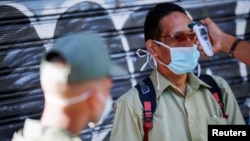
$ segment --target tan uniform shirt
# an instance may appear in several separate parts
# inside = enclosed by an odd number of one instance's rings
[[[156,71],[153,71],[150,77],[153,83],[157,97],[157,107],[153,119],[153,127],[149,132],[149,141],[207,141],[207,132],[208,124],[245,124],[243,117],[233,93],[227,82],[219,76],[213,76],[221,89],[223,96],[223,101],[225,105],[225,111],[229,116],[227,120],[223,118],[221,110],[218,104],[213,97],[208,88],[209,86],[199,79],[192,73],[188,74],[188,80],[186,96],[182,95],[172,84],[159,73],[159,90],[157,90],[157,82]],[[143,128],[143,108],[140,101],[138,92],[136,88],[133,88],[123,95],[117,100],[114,122],[110,141],[142,141],[144,133]]]
[[[24,126],[24,128],[15,133],[12,139],[12,141],[80,141],[82,140],[78,137],[74,136],[68,131],[63,129],[48,127],[42,126],[39,121],[36,120],[26,119]]]

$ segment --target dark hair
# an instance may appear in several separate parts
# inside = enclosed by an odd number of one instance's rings
[[[144,33],[145,41],[149,39],[154,39],[160,36],[162,32],[162,31],[161,27],[159,23],[162,18],[167,15],[172,14],[170,13],[177,11],[186,14],[186,13],[185,9],[178,5],[170,2],[166,2],[168,3],[163,3],[157,4],[154,8],[149,11],[146,17],[144,25]]]
[[[55,52],[50,52],[45,56],[45,60],[49,62],[60,62],[65,63],[66,61],[65,60],[59,53]]]

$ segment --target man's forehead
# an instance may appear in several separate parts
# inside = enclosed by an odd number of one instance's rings
[[[163,33],[167,33],[170,34],[178,32],[186,32],[191,30],[188,27],[188,25],[191,21],[191,19],[186,15],[180,12],[174,12],[170,14],[166,16],[165,16],[162,18],[160,24],[161,22],[161,28],[162,26]]]

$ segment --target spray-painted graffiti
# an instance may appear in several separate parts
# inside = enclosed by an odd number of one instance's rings
[[[50,48],[53,43],[54,39],[70,32],[76,32],[80,31],[93,32],[100,34],[108,45],[111,56],[113,61],[126,69],[130,75],[126,77],[114,78],[114,85],[112,88],[112,94],[114,101],[140,80],[147,76],[152,71],[148,65],[141,73],[140,69],[147,58],[139,58],[136,54],[137,49],[144,49],[143,25],[145,16],[148,10],[156,4],[164,1],[158,0],[152,2],[141,0],[57,0],[51,1],[47,0],[35,1],[30,0],[22,1],[0,1],[0,105],[0,140],[10,140],[14,131],[22,127],[24,119],[28,117],[30,118],[39,119],[42,111],[44,99],[39,80],[39,69],[40,59],[43,53]],[[200,3],[190,1],[188,2],[182,1],[181,5],[187,9],[193,20],[198,20],[205,17],[210,17],[214,19],[222,29],[229,33],[248,40],[250,21],[248,21],[250,5],[250,1],[231,1],[227,0],[206,2],[202,1]],[[248,118],[249,103],[250,93],[249,67],[235,59],[231,58],[226,54],[220,54],[208,59],[201,58],[200,63],[202,67],[202,72],[219,75],[223,77],[228,81],[234,92],[241,107],[244,117]],[[90,140],[94,141],[107,140],[112,127],[113,110],[111,109],[110,116],[105,120],[101,126],[83,129],[80,135],[83,140]]]

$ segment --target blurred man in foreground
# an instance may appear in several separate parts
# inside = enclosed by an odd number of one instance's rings
[[[96,123],[106,117],[108,113],[108,109],[112,109],[112,101],[110,91],[112,83],[111,77],[125,74],[125,72],[116,66],[112,66],[107,49],[104,43],[96,34],[86,33],[73,33],[58,39],[53,46],[44,56],[41,63],[40,70],[41,76],[40,74],[41,85],[44,93],[45,101],[44,111],[43,112],[40,121],[30,119],[26,119],[24,126],[24,128],[15,133],[12,141],[80,141],[81,139],[77,136],[82,129],[90,122]]]

